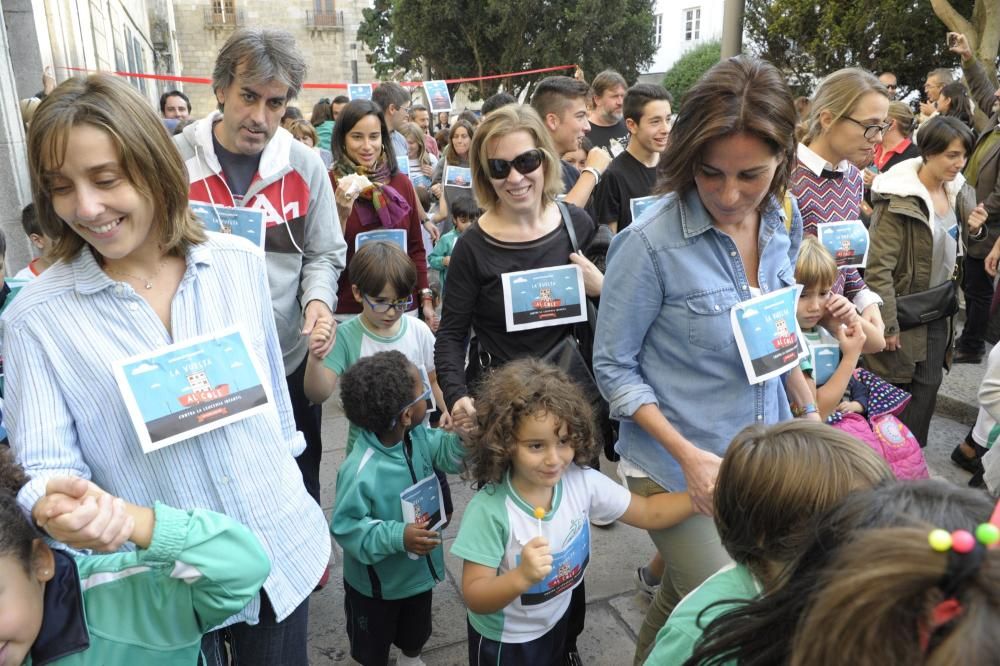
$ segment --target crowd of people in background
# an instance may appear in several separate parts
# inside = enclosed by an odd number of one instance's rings
[[[619,521],[647,531],[654,547],[633,577],[651,601],[638,634],[633,664],[980,664],[995,661],[1000,602],[1000,518],[989,497],[1000,495],[1000,352],[989,353],[977,423],[951,453],[972,488],[929,479],[923,453],[945,369],[985,358],[1000,258],[1000,93],[962,34],[948,33],[948,46],[962,68],[933,68],[923,85],[924,102],[900,100],[897,76],[848,67],[823,77],[808,97],[794,98],[782,72],[749,55],[723,59],[678,99],[660,84],[628,82],[615,71],[543,78],[522,101],[500,91],[475,110],[434,114],[398,82],[378,83],[369,99],[323,98],[305,115],[294,105],[308,67],[288,32],[240,28],[221,47],[211,78],[217,109],[196,111],[183,91],[166,91],[155,109],[123,80],[101,74],[50,83],[24,110],[33,201],[21,218],[36,257],[0,291],[5,447],[0,447],[0,618],[0,664],[105,663],[307,664],[311,594],[342,594],[351,658],[366,666],[419,664],[434,623],[433,589],[445,577],[443,529],[458,532],[450,552],[460,559],[470,664],[580,665],[591,530]],[[181,400],[202,427],[149,447],[124,368],[128,358],[193,384],[211,365],[166,366],[164,354],[182,344],[219,345],[235,330],[265,396],[253,411],[228,408],[243,390],[206,413],[196,403],[219,398],[211,382]],[[801,354],[780,372],[750,381],[730,312],[794,285]],[[336,394],[349,423],[346,460],[338,466],[331,520],[320,509],[323,407]],[[848,268],[820,240],[830,225],[855,220],[866,229],[867,260]],[[451,486],[459,481],[477,490],[456,525]],[[343,551],[343,590],[329,586],[332,538]],[[813,350],[837,349],[830,373],[820,372]],[[601,457],[616,463],[620,483],[600,471]],[[959,295],[964,295],[965,325],[957,335]]]

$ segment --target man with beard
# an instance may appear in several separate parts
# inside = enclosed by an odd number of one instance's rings
[[[611,70],[605,70],[597,75],[591,83],[593,107],[589,114],[590,129],[588,136],[594,146],[607,150],[614,157],[621,153],[627,145],[629,138],[629,133],[622,116],[622,110],[627,84],[621,75]]]

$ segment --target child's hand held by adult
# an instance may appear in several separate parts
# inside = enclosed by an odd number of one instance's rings
[[[712,516],[714,512],[713,499],[715,484],[721,462],[721,458],[709,452],[698,449],[691,444],[689,453],[679,461],[683,472],[695,511],[708,516]]]

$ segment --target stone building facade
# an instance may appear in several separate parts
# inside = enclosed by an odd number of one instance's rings
[[[20,211],[30,198],[24,153],[24,133],[17,100],[31,97],[42,90],[42,72],[49,66],[57,82],[95,70],[153,73],[169,73],[176,65],[176,43],[171,0],[78,0],[72,3],[61,0],[2,0],[3,49],[0,65],[0,173],[12,174],[0,182],[0,226],[7,238],[8,274],[18,270],[30,260],[29,245],[20,228]],[[166,85],[150,79],[130,78],[129,82],[155,104]]]
[[[363,0],[287,0],[279,2],[255,0],[174,0],[173,5],[182,75],[210,78],[217,53],[231,33],[239,27],[267,27],[283,29],[293,34],[308,63],[307,83],[361,82],[373,81],[374,75],[364,56],[364,45],[356,40],[357,29],[363,18],[361,10],[370,4]],[[194,115],[202,117],[217,106],[210,85],[184,84],[182,89],[192,100]],[[304,89],[294,104],[300,107],[308,119],[313,104],[321,98],[330,98],[347,92],[343,89]]]

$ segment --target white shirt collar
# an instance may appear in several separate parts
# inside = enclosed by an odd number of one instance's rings
[[[822,157],[815,152],[803,143],[799,143],[797,147],[797,158],[811,171],[817,176],[821,176],[824,169],[829,169],[844,172],[848,171],[848,160],[843,160],[834,167]]]

